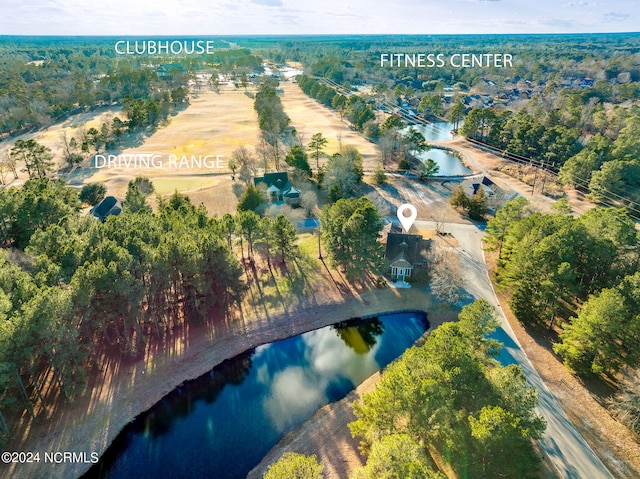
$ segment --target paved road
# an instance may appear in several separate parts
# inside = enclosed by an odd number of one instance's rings
[[[613,477],[566,415],[558,402],[548,389],[522,349],[500,307],[488,275],[481,243],[483,233],[476,225],[445,223],[444,231],[450,233],[457,239],[461,270],[465,289],[476,298],[483,298],[495,307],[498,313],[501,325],[493,336],[504,344],[498,360],[504,365],[515,363],[521,366],[529,382],[539,390],[539,402],[537,410],[547,420],[547,430],[541,443],[561,476],[568,479],[612,479]],[[435,229],[435,222],[416,220],[416,226],[424,228]]]

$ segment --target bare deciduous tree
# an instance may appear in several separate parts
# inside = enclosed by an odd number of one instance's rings
[[[243,145],[241,145],[234,150],[231,156],[231,161],[239,170],[238,176],[241,181],[248,185],[251,180],[256,174],[256,160],[249,148]]]
[[[270,146],[262,136],[255,148],[256,154],[259,160],[259,167],[263,169],[264,173],[268,172],[270,165],[271,155],[270,150]]]
[[[307,217],[311,217],[314,216],[314,212],[317,208],[318,202],[318,198],[316,192],[310,189],[305,191],[301,194],[301,205]]]
[[[625,378],[624,385],[619,393],[609,400],[609,406],[615,415],[632,430],[637,434],[640,434],[640,371],[634,371]]]
[[[462,280],[459,263],[458,256],[454,249],[445,249],[436,245],[430,252],[430,284],[431,292],[439,299],[451,303],[456,303],[460,298],[460,289],[462,286]]]

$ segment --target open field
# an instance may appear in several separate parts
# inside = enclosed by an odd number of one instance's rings
[[[238,146],[244,145],[254,148],[260,136],[253,100],[242,91],[226,87],[221,93],[203,92],[193,97],[189,106],[170,118],[168,123],[134,145],[131,138],[117,154],[122,155],[146,154],[159,155],[163,163],[161,168],[126,168],[122,167],[96,168],[93,156],[73,172],[60,174],[71,186],[78,187],[90,182],[102,182],[107,188],[108,194],[124,198],[128,182],[138,176],[147,176],[153,181],[158,195],[165,196],[177,190],[190,196],[195,205],[203,202],[210,214],[234,213],[237,201],[232,189],[233,183],[226,165],[232,153]],[[283,106],[304,143],[308,143],[313,134],[320,132],[330,141],[324,150],[329,154],[338,152],[341,145],[354,145],[363,155],[365,169],[374,169],[378,164],[378,151],[376,146],[340,121],[338,114],[324,107],[305,95],[296,84],[284,81],[281,85]],[[105,121],[110,123],[120,110],[115,106],[79,114],[43,130],[14,138],[0,144],[0,155],[7,154],[17,139],[33,139],[50,148],[58,162],[57,167],[63,168],[61,136],[63,132],[70,138],[77,136],[81,128],[100,127]],[[187,158],[208,156],[221,158],[221,169],[171,167],[168,163],[170,154],[180,160],[185,154]],[[10,184],[18,185],[26,180],[26,173],[20,172],[20,178]],[[315,161],[310,157],[310,163],[315,167]]]
[[[347,122],[341,122],[339,114],[325,107],[309,97],[300,89],[298,85],[290,82],[282,82],[279,87],[284,93],[281,97],[284,110],[291,119],[291,125],[295,127],[305,145],[310,141],[313,134],[321,132],[328,142],[324,150],[329,155],[340,151],[340,141],[343,146],[351,145],[357,148],[363,156],[364,170],[373,169],[379,165],[377,146],[366,139],[359,133],[348,126]],[[309,158],[310,165],[315,169],[315,158]],[[322,157],[319,164],[323,164]]]
[[[163,161],[163,168],[95,168],[93,157],[71,173],[59,175],[71,185],[78,187],[89,182],[101,182],[106,185],[108,194],[124,198],[128,182],[138,176],[147,176],[152,180],[159,195],[171,194],[176,190],[189,195],[195,204],[204,203],[211,214],[221,214],[234,211],[237,200],[231,189],[232,183],[226,164],[234,149],[241,145],[255,145],[259,136],[256,113],[253,108],[253,100],[240,91],[228,89],[218,94],[211,92],[202,93],[191,99],[191,104],[184,110],[171,117],[168,125],[159,127],[151,136],[144,138],[143,144],[122,148],[119,155],[140,154],[160,155]],[[0,149],[0,154],[8,153],[15,140],[32,138],[51,149],[58,160],[62,157],[60,134],[65,131],[70,137],[77,135],[79,128],[99,127],[105,121],[110,121],[120,110],[116,108],[108,108],[76,115],[65,121],[38,132],[21,136],[4,143]],[[220,156],[223,169],[191,168],[171,168],[168,164],[169,155],[175,155],[179,161],[182,156]],[[21,172],[19,180],[12,184],[19,184],[26,179],[26,174]]]
[[[147,168],[126,170],[118,169],[93,169],[91,175],[83,174],[83,182],[99,181],[106,184],[109,194],[124,198],[128,181],[137,176],[148,176],[154,183],[158,195],[167,195],[176,190],[189,195],[195,204],[204,203],[210,213],[221,214],[235,211],[236,199],[231,190],[232,182],[226,166],[232,152],[240,145],[255,145],[259,134],[252,100],[241,91],[226,90],[221,93],[206,92],[192,99],[189,107],[172,118],[166,127],[161,127],[140,146],[124,149],[120,154],[157,154],[163,158],[163,168]],[[169,155],[173,155],[179,159],[184,155],[191,157],[220,156],[224,169],[190,168],[171,168],[168,164]]]

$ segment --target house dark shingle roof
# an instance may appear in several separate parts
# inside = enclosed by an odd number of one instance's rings
[[[287,190],[291,188],[289,181],[287,172],[277,172],[273,173],[267,173],[262,177],[254,177],[254,185],[257,186],[261,183],[265,183],[267,187],[275,186],[281,190]]]
[[[288,203],[297,205],[300,197],[300,191],[290,184],[287,172],[277,172],[273,173],[267,173],[262,177],[256,177],[253,179],[255,187],[265,183],[268,192],[272,195],[272,200],[284,200]]]
[[[402,229],[400,225],[394,221],[392,220],[387,223],[383,228],[381,232],[382,236],[382,243],[386,245],[387,239],[389,234],[394,233],[401,233]]]
[[[429,245],[428,240],[424,240],[421,235],[415,235],[399,233],[389,233],[387,238],[386,257],[390,262],[392,266],[406,267],[426,264],[427,259],[426,255]]]
[[[120,201],[116,198],[112,196],[106,196],[103,200],[90,210],[90,213],[104,223],[109,215],[119,215],[122,210],[122,205]]]

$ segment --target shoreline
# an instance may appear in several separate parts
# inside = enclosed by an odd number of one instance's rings
[[[271,463],[277,460],[286,452],[294,452],[306,455],[314,454],[318,460],[324,467],[324,479],[339,479],[345,477],[350,477],[356,468],[365,464],[366,460],[359,451],[360,439],[352,437],[349,429],[348,424],[356,419],[352,406],[353,402],[361,399],[363,394],[373,391],[381,379],[386,368],[401,357],[400,356],[391,363],[367,378],[343,398],[337,401],[330,403],[319,409],[304,423],[282,436],[278,442],[248,474],[246,479],[261,479]],[[429,312],[426,317],[429,321],[429,328],[413,343],[412,347],[422,345],[431,332],[441,325],[446,320],[445,316],[436,314],[436,318],[429,320]],[[331,431],[331,436],[327,438],[323,431]]]
[[[143,358],[116,373],[111,387],[110,402],[99,401],[88,410],[78,413],[74,403],[64,405],[66,414],[52,425],[47,433],[32,437],[12,448],[11,443],[6,450],[39,452],[43,456],[45,452],[96,452],[101,456],[125,426],[181,384],[205,374],[218,364],[237,355],[250,348],[289,337],[352,318],[410,309],[426,311],[432,315],[443,308],[422,288],[413,288],[401,291],[389,289],[372,290],[340,303],[330,302],[311,309],[304,308],[289,315],[281,314],[267,318],[251,318],[244,324],[238,319],[225,330],[211,337],[200,336],[179,351],[168,348],[155,356],[149,365]],[[48,464],[36,462],[25,464],[13,464],[3,473],[2,478],[24,477],[50,479],[80,477],[94,464],[76,463]],[[93,396],[95,391],[91,390],[82,397]]]

